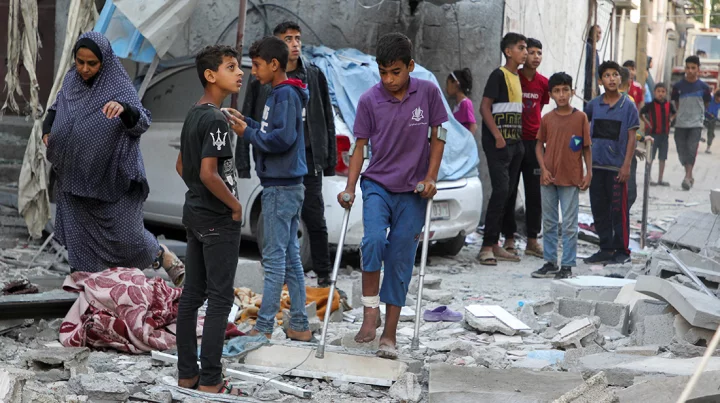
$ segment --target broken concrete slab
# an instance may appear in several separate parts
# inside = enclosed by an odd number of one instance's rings
[[[67,386],[70,391],[78,395],[87,395],[90,401],[126,401],[130,395],[128,388],[124,383],[117,379],[117,374],[113,373],[97,373],[92,375],[86,374],[82,374],[70,379]]]
[[[622,287],[619,293],[613,302],[621,304],[628,305],[629,310],[632,311],[637,301],[642,300],[656,300],[656,299],[645,294],[637,292],[635,289],[635,284],[629,284]]]
[[[468,326],[481,332],[486,333],[501,333],[510,336],[515,335],[517,331],[511,328],[496,318],[480,318],[476,317],[467,311],[465,315],[465,320]]]
[[[236,273],[234,283],[234,288],[240,288],[242,287],[251,289],[253,292],[262,294],[264,290],[264,270],[261,261],[243,258],[239,258],[236,269]]]
[[[36,376],[33,372],[11,367],[2,367],[0,370],[0,402],[21,402],[24,395],[23,389],[27,381],[32,379]]]
[[[359,343],[354,340],[356,332],[351,332],[344,335],[341,340],[341,346],[346,348],[353,349],[357,349],[371,351],[378,351],[381,334],[380,332],[377,332],[375,339],[371,342],[367,343]]]
[[[78,375],[87,373],[87,364],[90,351],[87,347],[52,347],[39,350],[29,351],[25,357],[25,361],[28,368],[35,372],[38,380],[47,382],[66,381]]]
[[[720,324],[720,301],[703,293],[672,283],[657,277],[647,276],[640,276],[636,285],[636,291],[644,293],[653,297],[667,302],[675,308],[688,322],[694,326],[712,330],[717,329]]]
[[[51,319],[64,317],[78,298],[78,294],[59,290],[52,291],[34,294],[14,295],[0,296],[0,320],[34,318],[42,318]]]
[[[673,403],[677,402],[685,387],[689,381],[690,376],[676,376],[674,377],[658,377],[641,382],[618,392],[620,403],[635,403],[643,401],[657,403]],[[720,401],[720,372],[716,371],[712,372],[704,372],[700,377],[687,401],[698,402],[715,402]]]
[[[295,368],[286,375],[319,379],[329,378],[334,379],[355,379],[347,381],[382,386],[390,386],[406,372],[408,367],[406,363],[364,355],[344,354],[326,350],[324,359],[319,359],[315,357],[314,351],[308,348],[280,345],[267,345],[249,353],[244,360],[245,367],[249,369],[261,369],[285,374],[288,368]]]
[[[674,357],[679,358],[689,358],[702,357],[706,353],[707,349],[706,347],[691,345],[684,342],[673,342],[667,347],[668,351],[672,353]],[[716,357],[720,357],[720,348],[718,348],[712,355]]]
[[[578,374],[559,372],[541,372],[518,369],[498,370],[468,367],[460,367],[444,364],[431,364],[429,371],[429,403],[465,403],[488,402],[549,402],[560,397],[583,382],[582,377]]]
[[[588,300],[613,302],[624,285],[633,284],[636,280],[621,279],[608,277],[594,276],[578,276],[577,278],[557,280],[553,280],[551,284],[551,298],[556,299],[560,297]]]
[[[389,393],[390,397],[398,401],[415,403],[420,401],[422,390],[416,374],[412,373],[406,373],[390,388]]]
[[[564,358],[559,364],[560,368],[566,371],[575,372],[579,372],[579,360],[583,357],[589,355],[598,354],[606,351],[603,347],[595,344],[592,344],[586,347],[571,349],[565,351]]]
[[[532,330],[529,326],[518,319],[503,308],[497,305],[470,305],[465,307],[466,313],[477,318],[496,318],[509,327],[517,331],[526,330]]]
[[[693,210],[686,210],[677,217],[675,222],[662,237],[661,240],[668,245],[675,245],[697,251],[707,248],[717,252],[720,247],[720,226],[718,223],[720,216]]]
[[[565,394],[552,403],[613,403],[617,402],[617,397],[614,390],[608,388],[608,379],[602,371],[587,380],[581,385]]]
[[[680,376],[687,376],[692,375],[700,362],[700,358],[680,359],[674,359],[658,357],[648,357],[611,353],[602,353],[581,357],[579,364],[584,377],[588,377],[602,371],[606,373],[610,385],[626,387],[632,386],[634,376],[651,375]],[[720,371],[720,357],[711,357],[705,371]]]
[[[546,327],[545,325],[542,325],[538,322],[533,306],[529,304],[524,304],[521,308],[518,314],[518,319],[530,327],[534,331],[538,331]]]
[[[553,364],[547,361],[542,359],[530,358],[526,357],[516,361],[511,364],[511,368],[529,369],[527,370],[539,371],[549,367]]]
[[[556,304],[556,313],[566,318],[589,317],[596,316],[600,319],[600,323],[606,326],[616,329],[624,335],[628,335],[629,314],[627,305],[604,301],[591,301],[579,299],[559,298]]]
[[[551,342],[554,347],[563,348],[583,348],[582,339],[583,339],[589,336],[596,335],[598,330],[594,322],[587,318],[574,320],[559,330],[558,335],[553,338]]]

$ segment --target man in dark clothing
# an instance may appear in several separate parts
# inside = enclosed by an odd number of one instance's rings
[[[593,58],[595,62],[595,76],[598,82],[600,81],[600,77],[598,73],[600,64],[598,51],[601,45],[600,41],[602,33],[599,25],[591,27],[586,43],[585,56],[586,54],[585,69],[584,96],[585,101],[589,101],[593,99],[592,91],[593,87],[593,76],[592,72],[593,64]],[[596,95],[600,94],[598,83],[595,83]],[[593,38],[595,41],[595,51],[593,56]]]
[[[329,286],[330,277],[330,259],[327,228],[324,213],[324,203],[322,193],[322,176],[334,176],[337,157],[334,120],[326,77],[319,68],[301,57],[301,29],[296,22],[283,22],[274,29],[274,35],[285,42],[289,49],[289,58],[286,71],[288,78],[298,79],[307,85],[310,93],[310,99],[303,113],[306,160],[309,173],[304,177],[305,195],[301,217],[307,229],[310,242],[313,270],[318,274],[318,286]],[[272,89],[270,85],[263,86],[253,77],[248,86],[242,109],[243,114],[257,120],[261,119],[266,100]],[[239,177],[250,178],[250,161],[249,144],[242,139],[238,139],[236,153],[236,161]]]

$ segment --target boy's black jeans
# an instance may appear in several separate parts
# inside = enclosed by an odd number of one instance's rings
[[[515,207],[517,196],[520,176],[522,176],[524,185],[525,195],[525,215],[527,238],[537,239],[542,227],[542,206],[540,184],[541,184],[540,169],[535,150],[537,140],[522,140],[524,150],[524,154],[521,163],[519,172],[514,180],[515,186],[510,189],[510,196],[506,208],[502,231],[505,237],[514,237],[514,234],[517,230],[517,224],[515,218]]]
[[[512,143],[501,149],[496,149],[494,137],[483,135],[482,140],[483,149],[486,156],[492,187],[492,193],[486,211],[485,228],[482,246],[495,246],[498,242],[510,195],[512,189],[517,188],[520,169],[525,149],[521,142]],[[514,211],[512,215],[514,221]]]
[[[326,222],[324,215],[325,211],[322,190],[323,175],[322,172],[310,172],[304,178],[303,183],[305,187],[305,196],[301,213],[301,217],[307,230],[310,242],[310,247],[313,264],[312,268],[319,277],[328,277],[330,274],[331,266],[328,239],[328,232]],[[311,171],[312,159],[312,153],[307,149],[306,156],[308,163],[308,170]],[[305,268],[306,272],[310,268]]]
[[[234,280],[238,261],[240,241],[240,222],[234,222],[226,226],[210,228],[187,228],[187,242],[185,283],[178,310],[177,327],[178,373],[180,379],[190,379],[200,374],[200,385],[209,386],[220,384],[223,380],[221,358],[228,318],[234,299]],[[197,339],[196,335],[197,311],[204,303],[207,297],[208,303],[203,330],[200,357],[202,371],[197,367]]]

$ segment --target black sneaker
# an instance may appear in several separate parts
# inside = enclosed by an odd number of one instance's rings
[[[531,273],[531,277],[536,278],[556,278],[556,275],[560,272],[560,268],[556,265],[547,261],[544,266],[535,272]]]
[[[322,277],[318,277],[317,280],[318,288],[325,288],[330,287],[331,283],[331,278],[328,276],[324,276]]]
[[[623,252],[616,252],[612,259],[611,264],[623,264],[627,263],[631,261],[631,257],[625,253]]]
[[[571,268],[570,266],[562,266],[562,267],[556,274],[554,278],[557,279],[563,279],[572,277],[572,273]]]
[[[584,262],[588,264],[598,264],[607,263],[613,261],[614,257],[613,252],[602,250],[585,259],[584,258]]]

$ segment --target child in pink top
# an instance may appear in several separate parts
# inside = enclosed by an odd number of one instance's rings
[[[471,71],[467,68],[451,72],[447,79],[446,88],[448,96],[456,98],[456,105],[453,110],[454,117],[466,128],[472,133],[476,132],[477,126],[474,111],[473,103],[469,97],[472,87],[472,78]]]

